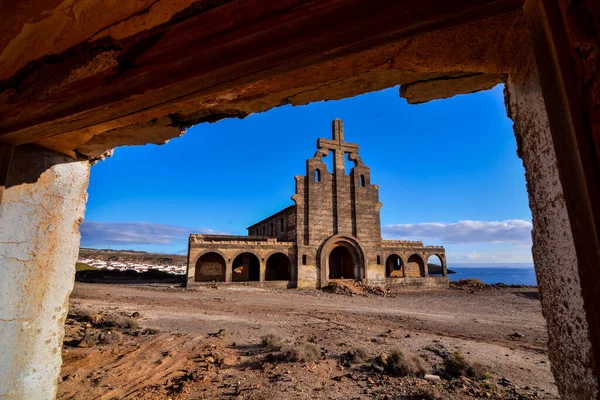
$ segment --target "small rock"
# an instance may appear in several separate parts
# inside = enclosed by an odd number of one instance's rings
[[[439,381],[441,380],[440,376],[437,375],[427,374],[425,376],[424,374],[424,379],[428,381]]]
[[[503,377],[497,382],[501,385],[504,386],[513,386],[513,382],[507,378]]]
[[[136,311],[137,312],[133,312],[131,316],[132,318],[136,318],[136,319],[140,317],[140,313]]]
[[[93,314],[88,317],[88,318],[90,322],[96,325],[102,322],[103,318],[101,314]]]
[[[515,332],[513,333],[508,336],[515,338],[523,338],[526,336],[518,332]]]

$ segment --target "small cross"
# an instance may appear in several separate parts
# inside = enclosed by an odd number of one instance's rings
[[[344,138],[343,121],[337,118],[332,121],[332,140],[319,138],[317,142],[317,147],[320,149],[327,149],[334,152],[334,173],[336,176],[339,170],[342,176],[345,172],[344,159],[346,153],[354,153],[358,154],[358,145],[344,142]]]

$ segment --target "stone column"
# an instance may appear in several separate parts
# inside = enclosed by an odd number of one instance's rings
[[[549,351],[552,369],[559,391],[564,398],[591,399],[597,396],[597,382],[594,370],[595,362],[591,351],[590,334],[585,312],[575,244],[560,177],[556,154],[537,71],[532,56],[519,67],[518,72],[510,76],[505,88],[505,98],[508,115],[513,121],[519,156],[525,167],[530,210],[533,218],[532,249],[543,314],[547,322]]]
[[[14,152],[8,171],[4,193],[0,205],[0,261],[2,276],[0,283],[0,341],[2,348],[0,355],[0,399],[50,399],[55,397],[61,365],[61,349],[69,296],[73,287],[76,261],[80,244],[79,226],[84,216],[90,167],[88,161],[74,161],[70,158],[36,147],[17,147]]]
[[[442,262],[442,274],[444,277],[448,277],[447,267],[447,263],[445,257],[444,258],[445,259],[441,260]]]
[[[428,262],[428,257],[426,256],[420,256],[423,262],[424,268],[424,277],[429,277],[428,266],[427,260]]]
[[[225,282],[227,283],[231,283],[232,281],[232,260],[226,259],[226,267]]]
[[[261,258],[260,261],[260,271],[259,278],[260,282],[265,282],[266,278],[266,262],[264,258]]]

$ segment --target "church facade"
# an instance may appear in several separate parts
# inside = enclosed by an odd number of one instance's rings
[[[388,284],[433,287],[448,284],[445,251],[442,246],[425,246],[421,241],[383,240],[381,236],[379,187],[371,183],[370,170],[360,158],[358,145],[344,142],[343,122],[336,118],[332,123],[332,139],[318,138],[316,155],[306,161],[306,176],[295,176],[296,192],[292,197],[294,204],[247,228],[248,236],[192,234],[189,239],[187,279],[187,286],[209,282],[257,282],[263,286],[324,288],[331,280],[344,279],[359,280],[372,284]],[[437,258],[440,267],[430,277],[428,265],[430,257]],[[331,153],[333,158],[333,173],[329,172],[323,158]],[[349,173],[345,171],[345,158],[354,163]]]

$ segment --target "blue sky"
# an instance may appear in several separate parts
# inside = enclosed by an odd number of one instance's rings
[[[214,232],[246,235],[245,227],[293,203],[290,198],[294,192],[294,176],[305,174],[305,160],[313,156],[317,137],[331,137],[331,120],[338,118],[344,120],[346,141],[359,144],[362,159],[371,169],[371,182],[380,185],[382,232],[384,237],[422,240],[429,244],[444,244],[450,262],[531,262],[531,216],[528,205],[522,161],[516,156],[516,145],[511,122],[506,116],[501,85],[492,90],[419,105],[409,105],[399,97],[397,87],[344,100],[314,103],[304,106],[284,106],[240,120],[232,119],[192,127],[182,136],[162,146],[118,147],[112,157],[92,167],[86,216],[82,229],[82,247],[119,248],[174,253],[185,251],[188,233]]]

